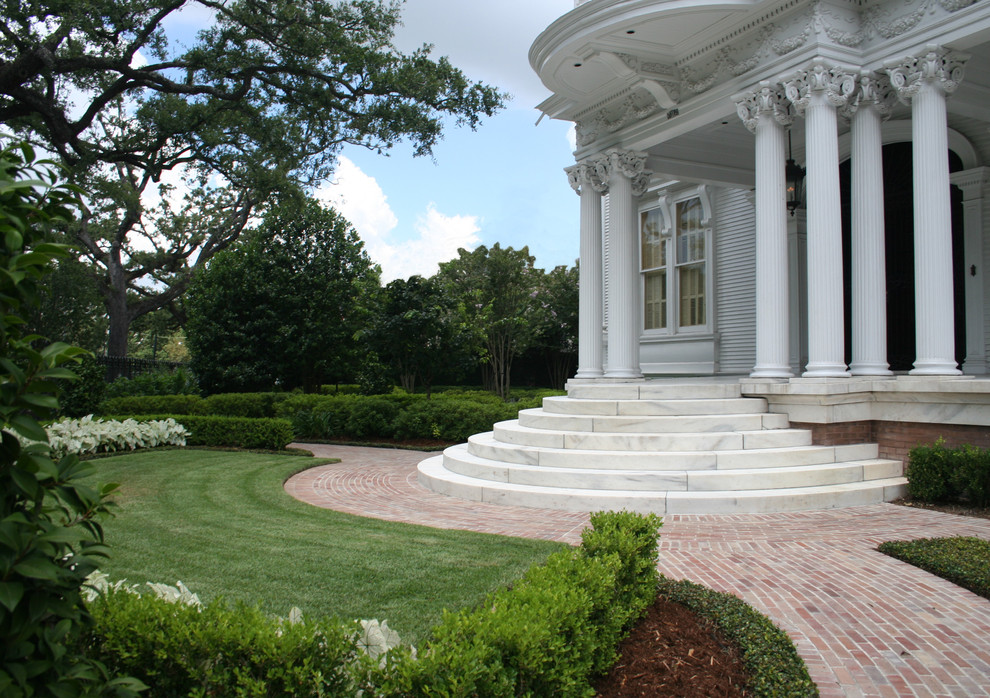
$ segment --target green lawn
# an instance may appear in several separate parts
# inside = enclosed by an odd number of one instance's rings
[[[308,614],[339,616],[346,619],[369,618],[387,619],[405,641],[418,642],[441,617],[443,608],[454,609],[479,603],[488,592],[522,575],[529,567],[561,548],[562,544],[393,523],[323,510],[298,502],[285,493],[281,485],[290,474],[327,461],[293,456],[183,449],[147,451],[95,460],[98,482],[120,482],[115,518],[106,522],[106,538],[114,555],[103,568],[113,579],[125,578],[131,582],[157,581],[174,585],[179,579],[205,600],[221,596],[260,604],[265,610],[284,616],[295,605]]]

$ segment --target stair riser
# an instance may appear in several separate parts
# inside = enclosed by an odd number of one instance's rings
[[[520,490],[517,485],[492,483],[488,485],[466,484],[439,475],[429,464],[443,461],[441,456],[421,463],[419,477],[420,484],[437,492],[469,500],[508,505],[536,507],[568,511],[625,510],[663,515],[680,514],[737,514],[783,512],[867,505],[896,499],[906,494],[906,482],[902,478],[858,485],[839,485],[834,491],[786,492],[753,491],[749,492],[683,492],[630,494],[626,492],[605,492],[570,490]]]
[[[692,384],[688,383],[668,384],[591,384],[583,385],[570,383],[567,388],[568,397],[575,399],[630,400],[646,399],[658,400],[738,398],[742,395],[739,383],[702,383]]]
[[[764,429],[764,415],[751,414],[704,416],[632,417],[589,417],[557,415],[538,410],[524,410],[519,413],[519,424],[528,428],[549,430],[627,433],[694,433],[713,432],[754,431]]]
[[[447,470],[469,477],[492,482],[505,482],[531,486],[600,490],[669,491],[723,491],[766,490],[805,487],[817,487],[861,482],[867,479],[863,464],[837,464],[790,469],[772,469],[768,471],[668,471],[621,471],[579,470],[499,463],[454,454],[445,454],[443,462]],[[871,479],[881,479],[894,476],[889,465],[884,476]]]

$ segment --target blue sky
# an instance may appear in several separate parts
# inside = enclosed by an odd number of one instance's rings
[[[412,157],[410,147],[398,146],[387,158],[355,147],[344,151],[333,184],[323,188],[319,197],[332,203],[356,226],[373,260],[382,265],[384,281],[416,274],[433,275],[439,262],[454,258],[459,247],[472,249],[479,244],[519,247],[528,245],[538,266],[548,269],[560,264],[573,265],[578,255],[578,198],[568,185],[563,168],[573,163],[570,124],[545,119],[536,127],[539,114],[534,107],[549,95],[529,66],[527,52],[534,38],[552,21],[574,7],[573,0],[470,2],[463,0],[407,0],[403,10],[403,25],[395,40],[400,49],[408,51],[426,42],[434,45],[434,55],[446,55],[472,79],[487,82],[514,96],[506,109],[474,130],[452,127],[434,152],[434,160]]]
[[[413,158],[410,146],[401,143],[386,157],[356,147],[344,149],[333,182],[321,187],[316,196],[337,208],[355,226],[373,260],[382,267],[384,282],[417,274],[429,276],[437,272],[437,263],[457,257],[457,249],[497,243],[518,248],[528,245],[537,265],[548,270],[557,265],[573,265],[578,256],[579,199],[569,187],[563,168],[574,163],[571,124],[544,119],[537,127],[536,105],[550,95],[528,64],[528,50],[534,39],[551,22],[574,7],[574,0],[406,0],[396,41],[398,49],[408,52],[426,43],[434,46],[433,56],[446,56],[472,80],[487,82],[514,96],[505,109],[475,130],[449,127],[442,142],[434,150],[434,158]],[[211,21],[208,13],[198,5],[170,18],[166,28],[172,37],[188,37]]]

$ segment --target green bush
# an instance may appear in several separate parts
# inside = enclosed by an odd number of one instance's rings
[[[132,378],[120,377],[106,386],[106,398],[153,395],[198,395],[200,391],[197,380],[192,372],[185,368],[179,367],[173,370],[164,369],[138,374]]]
[[[966,445],[956,448],[945,447],[944,440],[940,438],[934,444],[916,447],[909,452],[909,463],[905,473],[908,483],[908,492],[915,499],[932,502],[966,499],[976,506],[985,507],[990,506],[990,450]]]
[[[104,398],[107,385],[105,380],[106,374],[106,369],[96,361],[95,357],[90,356],[84,359],[74,368],[74,372],[77,376],[78,380],[67,382],[59,388],[59,411],[61,417],[82,417],[97,412]]]
[[[733,595],[715,591],[687,580],[677,581],[662,577],[658,586],[659,594],[669,600],[682,605],[710,622],[719,629],[724,636],[739,647],[744,665],[751,675],[750,683],[746,688],[755,696],[773,698],[801,698],[817,696],[818,691],[796,649],[786,633],[774,625],[772,621]]]
[[[104,401],[100,407],[100,413],[104,415],[133,416],[137,415],[154,414],[184,415],[198,413],[200,404],[204,399],[196,395],[163,395],[161,396],[127,396],[110,398]]]
[[[473,434],[490,431],[494,423],[514,418],[519,411],[515,405],[506,404],[496,398],[494,401],[466,399],[461,396],[450,396],[444,394],[429,400],[412,403],[396,417],[395,436],[401,439],[436,438],[453,442],[464,441]]]
[[[276,405],[291,395],[287,393],[283,393],[261,392],[263,393],[225,393],[210,395],[197,405],[195,410],[197,414],[220,416],[262,418],[271,418],[276,417]]]
[[[120,590],[110,591],[89,605],[97,623],[85,639],[92,655],[106,664],[111,671],[127,673],[139,678],[151,687],[145,696],[316,696],[355,695],[349,669],[357,652],[355,630],[334,621],[314,622],[306,619],[291,623],[268,617],[257,608],[241,604],[230,608],[219,600],[204,607],[169,602],[149,594],[139,595]]]
[[[356,438],[363,438],[376,437],[391,438],[395,432],[395,421],[399,411],[399,407],[395,402],[384,397],[369,397],[352,403],[344,428],[345,433]]]
[[[878,551],[925,570],[967,589],[985,598],[990,599],[990,541],[972,537],[953,537],[949,538],[921,539],[912,541],[899,541],[885,542],[878,547]]]
[[[170,414],[172,415],[130,415],[134,419],[140,421],[158,420],[172,418],[182,424],[190,433],[186,440],[187,446],[229,447],[251,449],[281,450],[293,440],[292,424],[288,420],[280,419]]]
[[[660,523],[658,517],[612,512],[594,515],[593,526],[602,529],[599,535],[589,534],[590,546],[551,555],[545,565],[534,567],[518,582],[489,596],[480,608],[447,614],[421,652],[418,662],[397,661],[379,679],[381,696],[593,696],[592,680],[614,664],[618,643],[655,597],[657,540]],[[648,598],[641,594],[644,586],[653,589]]]

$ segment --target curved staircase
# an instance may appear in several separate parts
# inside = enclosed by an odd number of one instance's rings
[[[763,513],[854,506],[892,500],[907,493],[901,461],[878,458],[877,444],[830,446],[812,445],[809,430],[790,428],[786,415],[768,413],[765,399],[742,397],[738,382],[657,382],[631,383],[570,383],[567,397],[545,398],[542,408],[521,411],[518,419],[495,424],[493,431],[477,435],[419,464],[419,481],[433,491],[470,500],[575,511],[621,509],[662,514]]]

